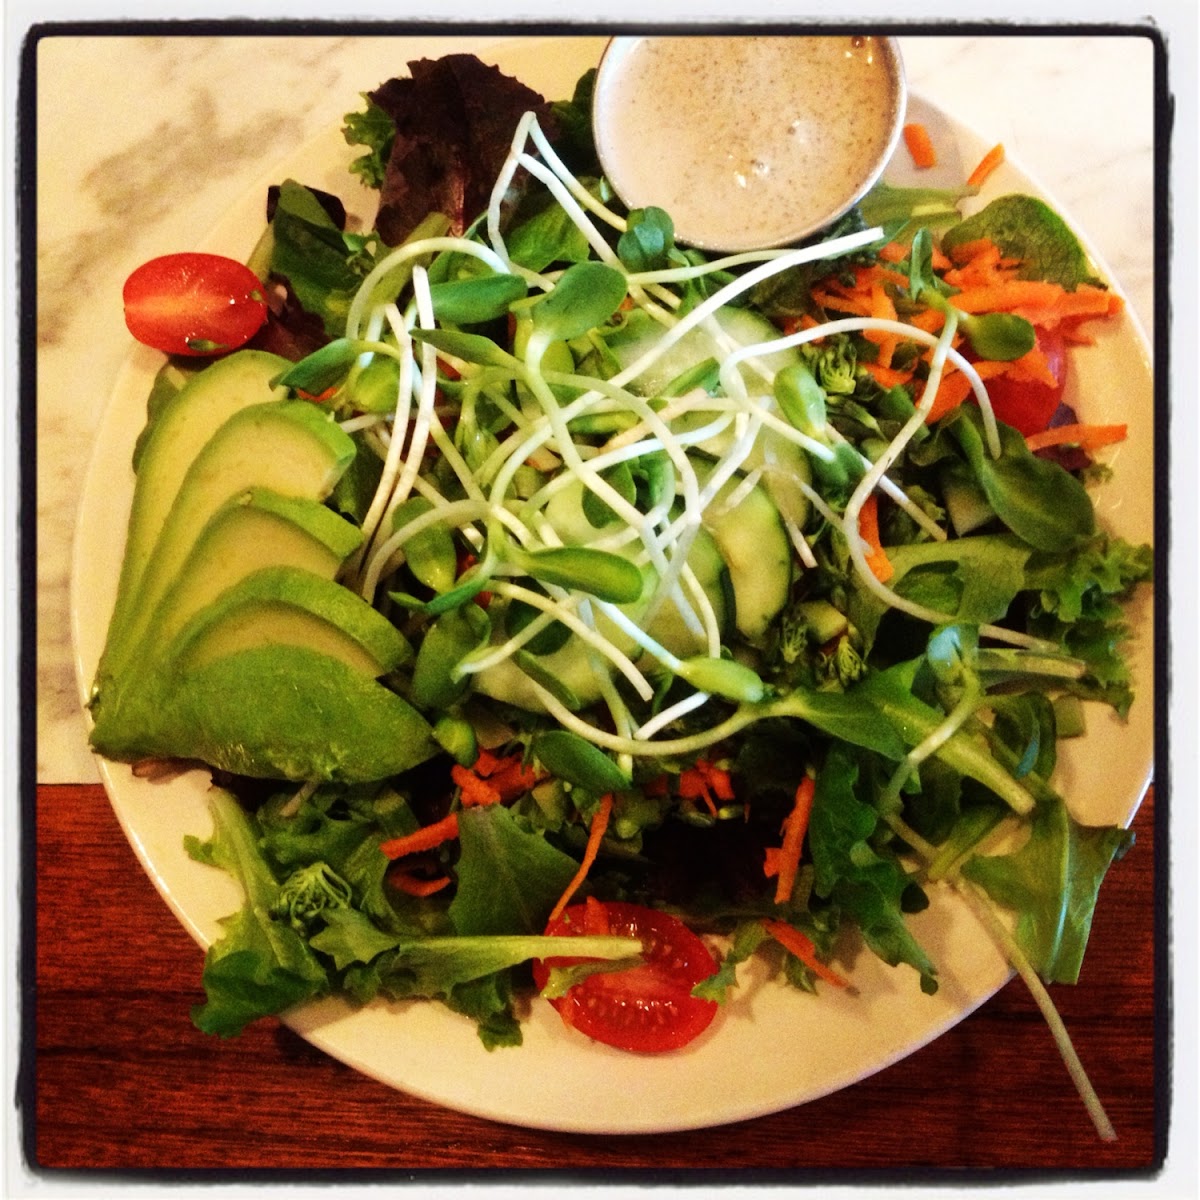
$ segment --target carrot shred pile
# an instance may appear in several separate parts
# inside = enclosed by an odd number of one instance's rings
[[[498,800],[507,802],[517,798],[535,786],[543,778],[516,753],[500,758],[487,749],[481,749],[469,772],[495,794]],[[462,786],[460,780],[466,768],[453,768],[452,777]],[[464,792],[464,803],[468,802]]]
[[[1071,291],[1057,283],[1019,278],[1021,259],[1005,256],[990,238],[982,238],[952,246],[948,254],[939,248],[933,250],[933,266],[947,284],[956,289],[951,301],[959,311],[972,315],[993,312],[1010,312],[1027,320],[1037,328],[1057,331],[1066,342],[1086,343],[1092,340],[1078,328],[1083,323],[1120,314],[1124,305],[1120,296],[1102,287],[1082,283]],[[907,286],[907,276],[894,268],[909,251],[901,243],[888,243],[875,264],[856,267],[851,276],[824,279],[812,288],[811,295],[825,310],[846,315],[898,320],[894,291]],[[919,402],[923,385],[918,369],[931,360],[932,350],[925,346],[900,367],[894,366],[902,335],[868,330],[862,335],[879,347],[874,361],[861,361],[861,366],[884,388],[912,384]],[[1056,384],[1043,353],[1036,347],[1018,359],[1003,362],[983,360],[972,364],[983,381],[1003,375],[1017,381]],[[968,377],[948,362],[926,421],[933,425],[968,398],[974,390]],[[928,334],[937,335],[945,323],[945,314],[931,306],[902,314],[903,321]],[[963,349],[964,338],[960,332],[952,342],[954,349]]]

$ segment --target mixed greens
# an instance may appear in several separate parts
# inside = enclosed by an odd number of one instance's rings
[[[475,1019],[488,1047],[520,1042],[513,1000],[534,960],[566,954],[627,962],[638,942],[605,935],[548,941],[546,923],[570,896],[662,908],[723,942],[724,959],[696,994],[723,1000],[741,963],[767,939],[783,942],[782,977],[810,992],[838,975],[832,961],[847,929],[931,993],[939,972],[905,921],[942,885],[1016,915],[1012,961],[1044,982],[1076,980],[1100,881],[1131,835],[1077,824],[1052,783],[1058,739],[1082,734],[1088,702],[1128,711],[1132,682],[1121,654],[1124,601],[1151,573],[1150,550],[1109,536],[1095,521],[1086,433],[1035,451],[1026,435],[1079,422],[1057,402],[1040,430],[1016,429],[991,402],[984,376],[1044,369],[1043,326],[1056,334],[1116,310],[1067,225],[1038,200],[1004,196],[962,221],[957,206],[968,195],[879,188],[813,244],[715,258],[675,244],[669,213],[622,208],[600,173],[590,141],[590,75],[570,101],[550,104],[468,56],[453,56],[383,85],[346,121],[346,140],[365,149],[352,170],[381,195],[375,228],[348,231],[341,202],[288,179],[272,190],[268,228],[249,265],[274,287],[267,324],[237,359],[263,374],[269,405],[304,405],[341,439],[312,502],[347,526],[327,584],[372,613],[336,616],[323,585],[297,598],[289,576],[240,594],[236,638],[208,602],[170,609],[172,574],[139,616],[115,619],[93,706],[100,752],[130,760],[198,757],[214,768],[214,836],[189,851],[241,880],[248,900],[207,954],[199,1027],[223,1034],[332,989],[354,999],[432,997]],[[981,310],[966,302],[984,245],[1003,279],[1031,280],[1073,300]],[[140,463],[160,426],[214,366],[174,363],[159,376]],[[246,642],[290,605],[306,614],[290,647]],[[367,666],[346,666],[327,626],[371,650]],[[1019,828],[1016,851],[994,848]]]

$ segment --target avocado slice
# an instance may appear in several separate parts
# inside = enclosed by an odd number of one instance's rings
[[[361,782],[382,779],[412,768],[440,751],[424,718],[400,696],[344,662],[305,645],[266,644],[241,649],[180,672],[168,685],[131,696],[126,719],[92,740],[102,755],[124,761],[152,758],[193,758],[216,768],[256,778]]]
[[[167,646],[189,619],[251,573],[273,566],[294,566],[332,580],[345,561],[362,543],[362,531],[320,502],[307,497],[284,496],[267,488],[249,488],[226,501],[212,516],[158,608],[152,623],[154,641]]]
[[[125,621],[110,628],[100,678],[119,673],[137,651],[139,642],[152,628],[156,608],[178,576],[210,519],[224,503],[249,487],[267,488],[286,496],[305,496],[316,501],[326,497],[355,454],[354,442],[320,408],[307,401],[280,400],[239,409],[220,426],[189,465],[180,464],[186,473],[151,554],[130,597],[133,607]]]
[[[100,694],[93,706],[92,746],[113,757],[124,755],[147,756],[154,737],[148,732],[168,723],[176,689],[192,669],[257,646],[274,645],[315,651],[372,679],[393,671],[411,656],[410,645],[392,623],[353,592],[326,577],[300,567],[285,565],[253,570],[198,611],[173,639],[145,638],[138,661],[117,683]],[[291,669],[292,658],[282,655],[275,667],[286,675]],[[186,743],[186,733],[177,735],[181,745]]]
[[[393,671],[412,655],[408,642],[391,622],[352,591],[316,573],[292,566],[275,566],[252,572],[200,612],[162,653],[172,675],[256,645],[306,646],[336,659],[372,678]]]
[[[140,581],[187,470],[217,429],[233,414],[243,408],[284,398],[286,391],[272,382],[290,363],[277,355],[253,350],[243,350],[216,361],[189,379],[178,391],[156,406],[137,446],[135,486],[116,604],[110,624],[110,639],[116,635],[136,606],[134,602]]]

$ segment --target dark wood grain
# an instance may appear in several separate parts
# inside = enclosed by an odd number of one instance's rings
[[[812,1180],[814,1172],[997,1169],[1084,1172],[1151,1169],[1162,1160],[1165,1082],[1158,1070],[1155,988],[1154,807],[1151,796],[1135,819],[1136,843],[1106,881],[1080,985],[1054,989],[1054,998],[1119,1135],[1114,1144],[1098,1141],[1037,1009],[1020,982],[1011,983],[973,1016],[923,1050],[855,1087],[796,1109],[718,1129],[658,1136],[592,1137],[523,1130],[439,1108],[369,1080],[318,1051],[277,1022],[262,1022],[234,1041],[218,1040],[195,1031],[187,1015],[199,992],[200,955],[138,866],[99,786],[39,786],[36,797],[36,995],[24,1113],[31,1166],[44,1170],[379,1169],[399,1171],[612,1173],[703,1171],[708,1179],[745,1171]]]

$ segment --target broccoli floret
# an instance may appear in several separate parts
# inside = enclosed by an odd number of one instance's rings
[[[282,884],[278,897],[271,909],[271,916],[285,921],[298,933],[306,936],[312,923],[329,910],[350,907],[352,898],[352,888],[325,863],[319,861],[295,870]]]
[[[807,343],[800,346],[800,353],[826,393],[833,395],[851,395],[855,390],[857,383],[857,356],[853,342],[849,336],[836,334],[823,339],[821,344]]]

